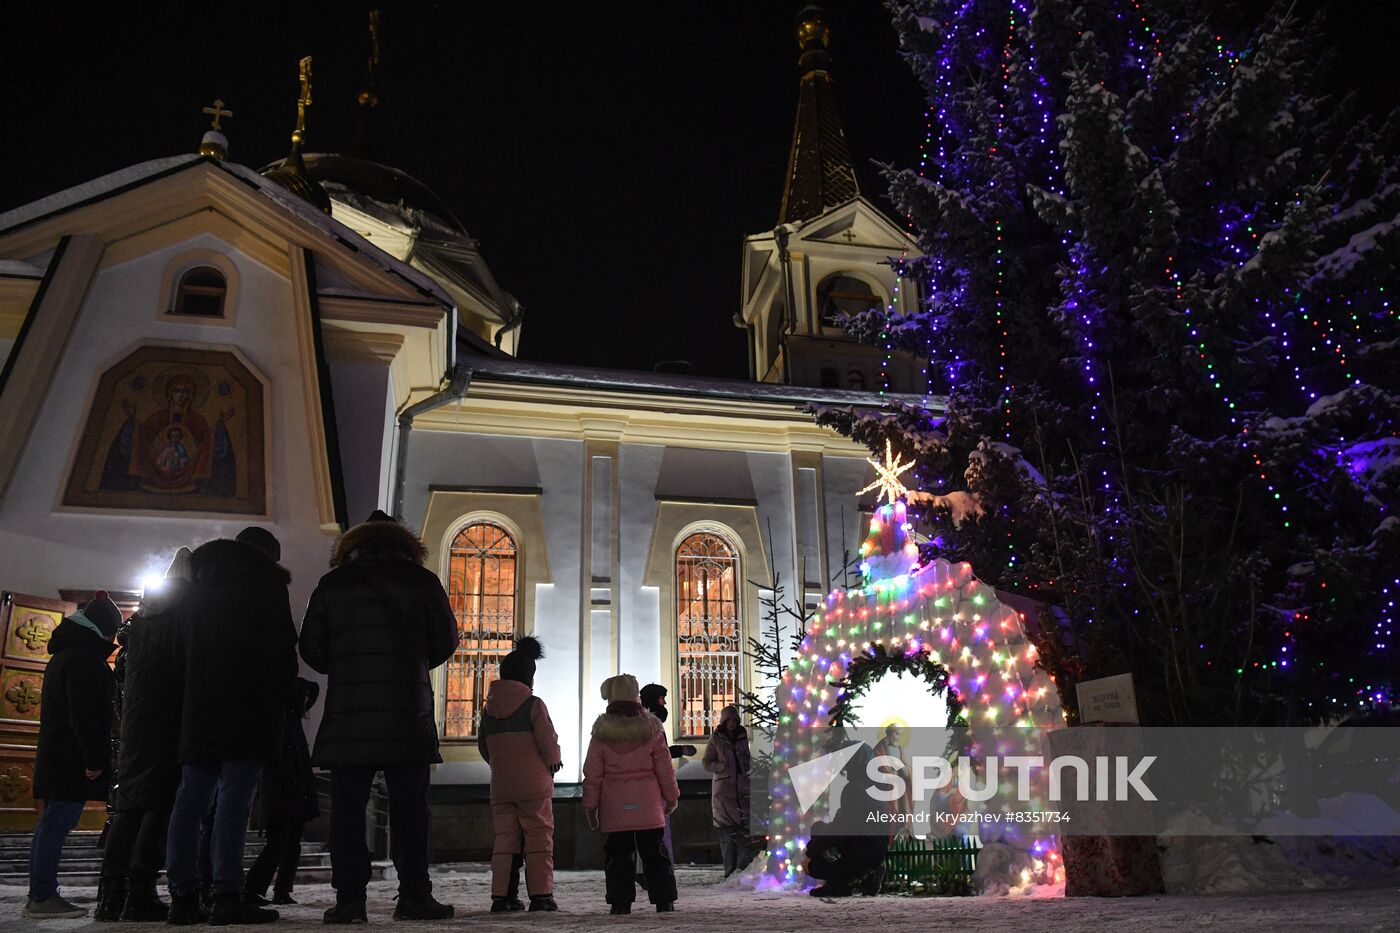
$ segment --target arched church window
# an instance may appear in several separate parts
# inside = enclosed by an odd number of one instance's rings
[[[866,378],[864,372],[858,369],[850,369],[847,375],[847,388],[858,391],[866,389]]]
[[[840,327],[839,317],[881,307],[884,301],[867,282],[854,276],[837,272],[823,279],[817,288],[817,302],[823,325],[829,327]]]
[[[825,388],[839,388],[839,378],[837,369],[833,366],[822,366],[819,371],[819,379],[820,387]]]
[[[725,706],[739,702],[741,657],[740,567],[737,551],[722,536],[709,532],[699,532],[686,537],[677,548],[676,558],[678,697],[679,734],[688,737],[706,736],[718,725],[719,715]]]
[[[197,266],[183,273],[178,283],[173,307],[171,313],[175,315],[212,318],[222,317],[224,313],[224,303],[227,292],[227,282],[222,272],[210,266]]]
[[[512,535],[502,527],[490,522],[473,522],[457,533],[449,549],[448,574],[448,596],[458,624],[460,638],[458,649],[446,665],[444,725],[445,738],[474,738],[489,685],[498,678],[500,661],[512,648],[516,629],[518,547]]]

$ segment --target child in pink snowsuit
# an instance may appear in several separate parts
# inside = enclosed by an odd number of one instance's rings
[[[596,719],[584,766],[583,805],[591,827],[604,831],[606,898],[613,914],[628,914],[635,895],[635,853],[641,857],[649,898],[659,912],[671,911],[678,892],[671,858],[663,847],[665,819],[677,806],[679,790],[661,721],[641,706],[637,679],[627,673],[607,679],[601,687],[602,698],[609,702],[605,713]]]
[[[558,910],[552,895],[553,869],[553,776],[562,766],[558,738],[544,702],[533,695],[532,687],[537,659],[544,657],[541,643],[531,636],[519,638],[514,649],[501,660],[500,679],[491,685],[478,731],[478,749],[491,768],[490,795],[495,836],[492,858],[492,912],[520,910],[524,905],[510,893],[522,849],[531,911]]]

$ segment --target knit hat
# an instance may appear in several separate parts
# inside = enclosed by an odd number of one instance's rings
[[[663,685],[654,683],[650,683],[641,688],[640,693],[640,702],[649,709],[658,706],[660,700],[668,695],[668,689]]]
[[[87,604],[83,607],[82,614],[99,629],[103,637],[110,638],[114,636],[123,621],[121,611],[111,599],[106,590],[98,590]]]
[[[637,678],[630,674],[621,674],[607,679],[602,683],[600,691],[603,700],[610,702],[630,702],[640,704],[640,696]]]
[[[514,649],[503,658],[500,665],[500,676],[502,680],[516,681],[532,687],[536,669],[536,661],[544,657],[543,643],[532,636],[523,636],[516,641]]]
[[[382,510],[376,509],[369,516],[365,522],[395,522],[396,520]]]
[[[274,561],[280,561],[280,542],[270,531],[256,526],[250,526],[239,532],[235,540],[253,547],[260,551]]]

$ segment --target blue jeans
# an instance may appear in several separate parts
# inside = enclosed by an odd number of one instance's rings
[[[171,894],[189,894],[198,890],[200,879],[198,850],[201,820],[208,814],[212,802],[216,800],[214,822],[209,847],[213,873],[214,893],[241,893],[243,889],[243,858],[248,817],[263,766],[260,761],[202,761],[185,763],[171,816],[167,844],[167,875]]]
[[[58,895],[58,875],[62,851],[66,837],[77,824],[83,811],[85,801],[47,800],[34,833],[31,848],[29,872],[30,878],[29,896],[34,902],[46,901]]]

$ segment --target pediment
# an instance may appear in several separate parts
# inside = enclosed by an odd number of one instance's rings
[[[805,244],[829,244],[833,246],[876,249],[889,253],[918,252],[917,248],[909,237],[864,198],[856,198],[804,223],[794,239]]]
[[[207,232],[283,275],[290,274],[290,258],[295,246],[313,253],[318,267],[349,289],[379,300],[433,306],[440,316],[453,304],[427,277],[383,252],[344,226],[279,192],[249,169],[202,158],[167,166],[166,161],[153,163],[149,174],[118,185],[100,179],[0,217],[15,222],[0,232],[0,258],[22,258],[51,248],[64,236],[90,234],[103,243],[102,267],[114,265]],[[140,165],[117,176],[139,172]]]

